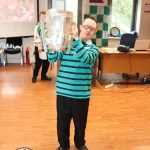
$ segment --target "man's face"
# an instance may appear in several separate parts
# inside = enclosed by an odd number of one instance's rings
[[[97,29],[96,28],[97,26],[95,21],[91,19],[88,18],[87,20],[86,18],[82,24],[81,26],[80,24],[80,30],[81,30],[80,34],[80,38],[84,41],[86,41],[90,40],[95,33],[96,33]]]
[[[40,17],[40,22],[42,18],[46,18],[46,14],[41,14]]]

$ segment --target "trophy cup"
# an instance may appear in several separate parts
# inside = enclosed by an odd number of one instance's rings
[[[70,31],[72,24],[73,13],[69,11],[60,10],[56,9],[49,9],[46,13],[46,18],[43,18],[41,22],[42,22],[41,25],[42,41],[43,43],[44,51],[47,51],[47,49],[62,51],[65,49],[68,44],[70,45],[69,41],[68,43],[69,38],[70,34]],[[47,31],[45,33],[44,29],[44,25],[46,24]]]

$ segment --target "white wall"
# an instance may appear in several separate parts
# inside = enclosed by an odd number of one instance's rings
[[[52,8],[60,9],[61,10],[65,10],[65,2],[63,1],[56,0],[52,0]]]
[[[29,38],[24,38],[22,39],[23,45],[23,51],[24,61],[26,64],[26,57],[24,56],[26,56],[25,52],[27,48],[28,46],[29,48],[29,53],[30,59],[30,63],[32,63],[32,59],[34,50],[34,45],[35,47],[34,42],[34,38],[32,37],[27,37]]]
[[[39,0],[39,12],[43,11],[47,11],[48,9],[48,0]]]
[[[142,2],[141,9],[140,7],[141,11],[140,21],[139,34],[139,38],[144,39],[150,39],[150,13],[144,12],[144,8],[145,4],[146,3],[150,4],[150,0],[141,0]]]
[[[108,40],[108,47],[112,47],[113,48],[118,47],[118,46],[120,43],[120,38],[109,37]]]

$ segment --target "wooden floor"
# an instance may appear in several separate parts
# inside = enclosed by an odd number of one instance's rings
[[[0,150],[15,150],[21,147],[27,147],[36,150],[55,150],[59,145],[57,141],[56,126],[56,101],[55,88],[56,70],[56,63],[51,71],[49,68],[48,76],[52,76],[52,81],[40,81],[40,73],[36,84],[31,83],[32,73],[32,69],[30,65],[25,65],[22,67],[18,64],[10,64],[5,67],[1,66],[0,69]],[[104,79],[105,81],[104,85],[101,85],[97,82],[96,86],[92,86],[92,97],[90,103],[86,134],[86,144],[89,150],[150,150],[150,85],[144,85],[132,84],[116,85],[110,89],[105,89],[106,78],[115,79],[121,75],[106,75]],[[74,146],[73,139],[74,127],[72,121],[71,126],[71,146],[70,150],[77,150]]]

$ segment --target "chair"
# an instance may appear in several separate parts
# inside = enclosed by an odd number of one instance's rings
[[[20,56],[21,66],[23,66],[23,55],[22,46],[16,46],[13,48],[4,48],[3,51],[3,65],[5,66],[7,61],[8,64],[8,61],[7,54],[16,54],[20,53]]]
[[[10,45],[9,48],[3,48],[3,65],[5,66],[7,62],[8,65],[8,61],[7,54],[12,55],[21,53],[20,54],[21,67],[22,65],[23,67],[23,56],[22,41],[22,37],[10,37],[6,38],[6,41],[7,45]]]
[[[126,33],[124,34],[123,34],[120,41],[120,45],[130,46],[130,48],[134,48],[135,43],[136,39],[135,35],[130,33]]]
[[[126,33],[124,34],[123,34],[120,41],[120,45],[123,45],[131,47],[129,48],[134,48],[134,47],[136,40],[136,36],[134,34],[130,33]],[[127,74],[123,73],[122,75],[123,77],[127,77]],[[136,77],[138,78],[139,77],[139,73],[136,73]]]

